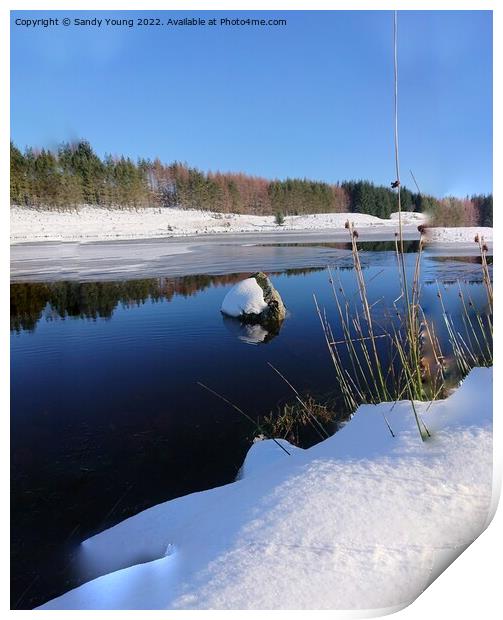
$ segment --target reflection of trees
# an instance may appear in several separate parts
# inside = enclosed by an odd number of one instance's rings
[[[273,243],[261,244],[265,247],[319,247],[340,250],[345,250],[351,253],[352,247],[351,242],[327,242],[305,243],[299,243],[291,242],[289,243]],[[361,251],[374,251],[378,252],[385,251],[396,251],[396,243],[394,240],[388,241],[377,240],[379,241],[359,241],[358,246]],[[404,242],[404,252],[409,253],[417,252],[419,248],[419,240],[409,240]]]
[[[396,252],[396,243],[393,239],[393,241],[367,241],[359,242],[359,249],[364,252],[370,252],[389,251]],[[418,252],[419,248],[419,240],[410,240],[403,242],[404,250],[405,253],[414,253]]]
[[[478,265],[482,265],[482,259],[480,255],[468,256],[441,256],[429,255],[428,258],[433,261],[442,262],[456,262],[469,263]],[[493,256],[489,255],[486,260],[488,264],[493,264]]]
[[[57,317],[75,317],[91,319],[110,318],[118,304],[128,307],[142,305],[148,300],[156,301],[165,300],[170,301],[176,296],[189,297],[212,286],[224,286],[235,283],[249,276],[249,272],[224,275],[196,275],[180,277],[143,279],[115,282],[79,282],[63,281],[51,283],[11,283],[10,305],[11,309],[11,329],[17,331],[34,329],[46,309]],[[310,269],[295,269],[295,274],[314,271]]]
[[[442,277],[441,282],[442,287],[446,288],[454,286],[458,287],[461,279],[462,279],[463,286],[469,286],[473,285],[478,286],[483,283],[482,276],[478,273],[473,273],[473,280],[469,280],[468,277],[471,275],[469,274],[461,274],[454,276],[451,278]],[[423,284],[428,286],[431,285],[438,285],[439,279],[437,278],[425,278]]]
[[[10,298],[11,329],[18,331],[23,329],[30,330],[34,329],[46,305],[49,294],[48,286],[44,284],[19,283],[11,285]]]
[[[315,272],[324,271],[326,267],[311,267],[309,268],[292,268],[287,270],[283,272],[269,272],[269,275],[275,276],[276,275],[283,275],[287,277],[302,275],[307,275]]]
[[[242,275],[236,274],[232,276],[192,276],[181,278],[161,278],[145,279],[117,282],[74,282],[66,281],[51,283],[16,283],[11,285],[11,329],[18,331],[24,329],[33,330],[40,319],[45,308],[49,308],[54,315],[61,317],[76,317],[92,319],[101,318],[110,318],[118,304],[128,307],[142,304],[149,300],[158,301],[164,299],[170,301],[175,295],[189,296],[212,285],[222,285],[242,279]]]

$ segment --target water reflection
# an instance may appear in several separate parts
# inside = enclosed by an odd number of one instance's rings
[[[262,325],[242,322],[238,318],[228,317],[222,314],[222,319],[225,326],[229,333],[236,337],[240,341],[246,344],[251,345],[266,344],[275,338],[280,333],[281,327],[281,323],[273,328],[269,325],[266,327]]]
[[[264,244],[260,247],[316,247],[328,248],[347,251],[351,254],[352,246],[350,242],[332,242],[300,243],[289,242],[291,243],[272,243]],[[392,240],[384,241],[381,240],[377,241],[363,241],[358,244],[361,252],[396,252],[396,241]],[[405,253],[416,253],[419,249],[419,240],[404,240],[403,247]]]
[[[295,399],[290,388],[268,365],[269,361],[285,375],[307,403],[309,396],[333,417],[333,431],[346,414],[313,302],[313,292],[332,323],[336,340],[342,338],[327,271],[322,268],[297,269],[270,274],[290,313],[277,335],[221,317],[219,309],[226,290],[251,272],[214,276],[163,277],[119,282],[94,282],[16,283],[11,286],[11,404],[12,599],[14,607],[31,608],[96,575],[83,575],[74,560],[75,548],[88,537],[156,503],[233,481],[257,429],[228,406],[196,386],[198,381],[210,386],[259,422],[283,420],[282,432],[288,428]],[[437,293],[440,284],[446,310],[464,335],[463,315],[459,295],[458,278],[477,311],[484,314],[487,304],[479,264],[472,260],[445,260],[424,256],[422,309],[435,323],[443,349],[448,350],[448,338]],[[369,298],[383,325],[399,289],[394,252],[366,252],[362,254],[368,285]],[[358,296],[350,254],[337,261],[338,273],[350,300]],[[318,440],[299,430],[294,433],[304,447]],[[455,385],[461,376],[454,371],[448,385]],[[412,267],[416,256],[408,254]]]
[[[11,330],[19,332],[23,330],[34,330],[40,319],[52,320],[58,318],[74,317],[84,319],[111,318],[116,308],[120,305],[125,308],[143,305],[147,302],[171,301],[178,296],[186,298],[193,296],[211,287],[221,287],[236,283],[250,276],[250,273],[235,273],[224,275],[199,275],[170,278],[166,277],[110,282],[83,282],[63,281],[48,283],[12,283],[10,290],[10,318]],[[299,268],[285,271],[285,276],[294,276],[323,270],[320,268]]]

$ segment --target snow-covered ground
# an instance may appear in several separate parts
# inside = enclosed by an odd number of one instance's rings
[[[229,485],[187,496],[155,506],[82,543],[81,562],[95,566],[104,575],[48,603],[44,608],[202,609],[364,609],[395,610],[408,604],[481,533],[490,518],[492,493],[492,369],[474,369],[460,388],[445,401],[416,404],[433,437],[424,443],[420,439],[409,402],[360,407],[351,421],[336,435],[306,451],[284,446],[292,452],[289,456],[271,441],[256,442],[249,452],[238,481]],[[383,417],[386,417],[396,437],[391,436]]]
[[[428,219],[427,215],[423,213],[415,212],[402,211],[402,224],[406,224],[405,225],[414,223],[419,224],[425,223]],[[391,220],[397,223],[399,222],[399,213],[395,212],[390,215]]]
[[[297,216],[287,216],[282,226],[277,225],[273,216],[262,216],[214,213],[207,211],[150,208],[135,210],[108,209],[85,206],[73,211],[58,211],[40,210],[15,207],[11,208],[11,243],[42,241],[88,241],[151,238],[223,233],[252,232],[315,231],[331,229],[343,229],[345,223],[348,219],[358,227],[387,228],[393,231],[397,230],[398,220],[393,214],[389,221],[365,214],[342,213],[320,214]],[[424,217],[416,213],[403,213],[403,225],[414,224],[424,221]]]
[[[431,227],[426,230],[425,237],[427,243],[438,243],[442,244],[447,243],[460,243],[464,244],[475,243],[475,237],[478,235],[484,239],[488,244],[493,242],[493,227],[454,227],[450,228],[440,227]]]

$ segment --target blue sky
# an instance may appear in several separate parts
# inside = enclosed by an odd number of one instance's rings
[[[154,12],[19,11],[11,13],[11,137],[18,146],[50,147],[64,140],[87,138],[100,155],[107,153],[185,161],[204,170],[241,171],[270,178],[304,177],[328,181],[363,178],[387,185],[394,177],[393,150],[392,12],[318,11]],[[413,186],[408,169],[413,170],[422,191],[439,195],[492,192],[492,12],[406,12],[399,12],[400,145],[403,183]],[[184,17],[218,17],[287,18],[285,27],[79,27],[27,28],[13,25],[16,18],[64,17],[97,18]]]

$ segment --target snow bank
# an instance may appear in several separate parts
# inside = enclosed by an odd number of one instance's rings
[[[283,439],[275,439],[277,440],[256,438],[252,446],[249,450],[247,454],[244,462],[238,473],[237,479],[243,479],[262,471],[265,468],[270,467],[283,459],[287,454],[277,445],[279,444],[291,455],[302,450],[292,445],[287,441]]]
[[[270,441],[253,445],[243,467],[243,479],[222,487],[176,499],[151,508],[82,543],[81,560],[109,573],[42,606],[48,609],[102,608],[147,609],[395,609],[408,605],[487,526],[492,495],[492,369],[474,369],[460,388],[445,401],[416,404],[433,437],[424,444],[419,438],[410,403],[360,406],[354,417],[339,433],[308,450],[293,450],[290,457]],[[396,437],[391,436],[382,416],[387,418]]]
[[[149,208],[134,210],[109,209],[84,206],[76,210],[62,212],[11,207],[11,243],[43,241],[88,241],[169,237],[220,233],[304,231],[342,230],[348,218],[358,227],[389,227],[392,232],[396,230],[398,223],[395,219],[385,220],[369,215],[354,213],[337,213],[296,216],[287,216],[282,226],[277,225],[273,216],[262,216],[214,213],[209,211]]]
[[[343,230],[346,222],[351,221],[356,227],[371,230],[388,230],[391,236],[398,231],[398,213],[392,213],[389,220],[359,213],[335,213],[294,216],[286,216],[283,226],[277,226],[274,216],[258,216],[242,214],[226,214],[194,210],[148,208],[135,210],[129,209],[110,209],[84,206],[76,210],[62,212],[11,207],[11,243],[46,241],[87,241],[139,239],[190,236],[204,234],[281,232]],[[463,227],[459,228],[428,228],[428,243],[460,242],[465,243],[472,240],[477,232],[483,234],[487,241],[492,242],[492,228],[482,227]],[[402,224],[415,230],[418,225],[428,223],[428,214],[403,211]]]
[[[424,213],[416,212],[402,211],[402,224],[418,224],[426,224],[430,219],[428,214]],[[399,219],[399,212],[395,212],[390,215],[390,220],[398,223]]]
[[[426,230],[426,243],[475,243],[474,240],[476,235],[483,236],[485,241],[492,244],[493,238],[493,227],[456,227],[452,228],[438,227],[431,227]]]
[[[259,314],[268,307],[264,299],[263,290],[259,285],[255,278],[248,278],[234,285],[231,290],[227,293],[222,303],[221,310],[224,314],[233,317],[238,317],[244,314]]]

